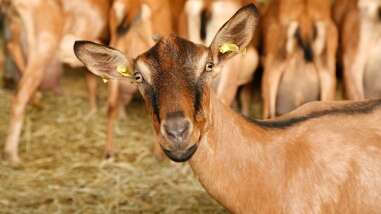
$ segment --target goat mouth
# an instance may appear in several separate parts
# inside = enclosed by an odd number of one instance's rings
[[[194,144],[185,151],[183,152],[176,152],[166,149],[162,146],[161,147],[164,152],[172,161],[177,162],[184,162],[190,159],[196,151],[197,149],[197,144]]]

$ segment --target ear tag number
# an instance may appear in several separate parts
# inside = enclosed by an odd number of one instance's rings
[[[245,48],[241,50],[239,48],[236,44],[232,43],[223,43],[219,48],[219,52],[223,54],[230,52],[239,52],[243,55],[247,54],[246,53],[246,48]]]
[[[129,70],[126,66],[120,65],[118,66],[117,67],[117,72],[123,76],[124,77],[126,77],[131,78],[132,76]]]

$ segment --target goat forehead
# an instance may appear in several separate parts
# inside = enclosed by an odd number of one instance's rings
[[[170,111],[183,109],[184,105],[187,106],[194,100],[196,91],[197,81],[197,70],[199,70],[199,61],[204,58],[207,48],[198,46],[186,40],[173,36],[161,40],[153,47],[137,59],[137,63],[142,60],[149,65],[151,72],[151,85],[155,92],[156,104],[161,110]]]
[[[170,36],[161,40],[142,56],[151,64],[155,71],[155,73],[161,73],[160,74],[169,72],[178,75],[181,73],[193,72],[191,70],[197,67],[197,63],[202,55],[204,48],[200,47],[189,41],[178,37],[173,35]]]

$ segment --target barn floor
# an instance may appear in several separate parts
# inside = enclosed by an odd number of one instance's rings
[[[151,122],[146,113],[141,100],[135,99],[131,105],[126,108],[127,118],[119,120],[115,128],[115,142],[119,148],[119,152],[113,161],[107,161],[103,159],[103,148],[106,138],[106,98],[107,86],[100,81],[99,108],[98,112],[94,114],[89,114],[89,110],[83,72],[70,71],[65,73],[62,84],[64,91],[64,95],[58,97],[48,92],[43,93],[40,106],[29,106],[26,116],[20,144],[20,154],[24,164],[18,168],[11,167],[6,161],[0,160],[0,213],[120,213],[226,213],[226,211],[207,195],[198,182],[187,164],[175,164],[168,161],[160,162],[155,159],[151,152],[154,139],[151,126]],[[4,90],[0,82],[0,144],[2,149],[8,127],[10,104],[12,91]]]

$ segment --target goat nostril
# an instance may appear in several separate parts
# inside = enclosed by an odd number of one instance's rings
[[[184,134],[188,128],[189,124],[188,126],[188,123],[184,123],[186,124],[183,126],[178,127],[177,131],[176,132],[180,135]]]
[[[168,136],[174,138],[176,138],[177,135],[175,131],[171,130],[172,129],[165,128],[165,130]]]
[[[187,134],[188,129],[189,131],[189,122],[185,121],[180,123],[176,122],[172,124],[173,123],[171,123],[164,125],[165,131],[167,135],[171,138],[177,139],[182,138],[184,138]]]

